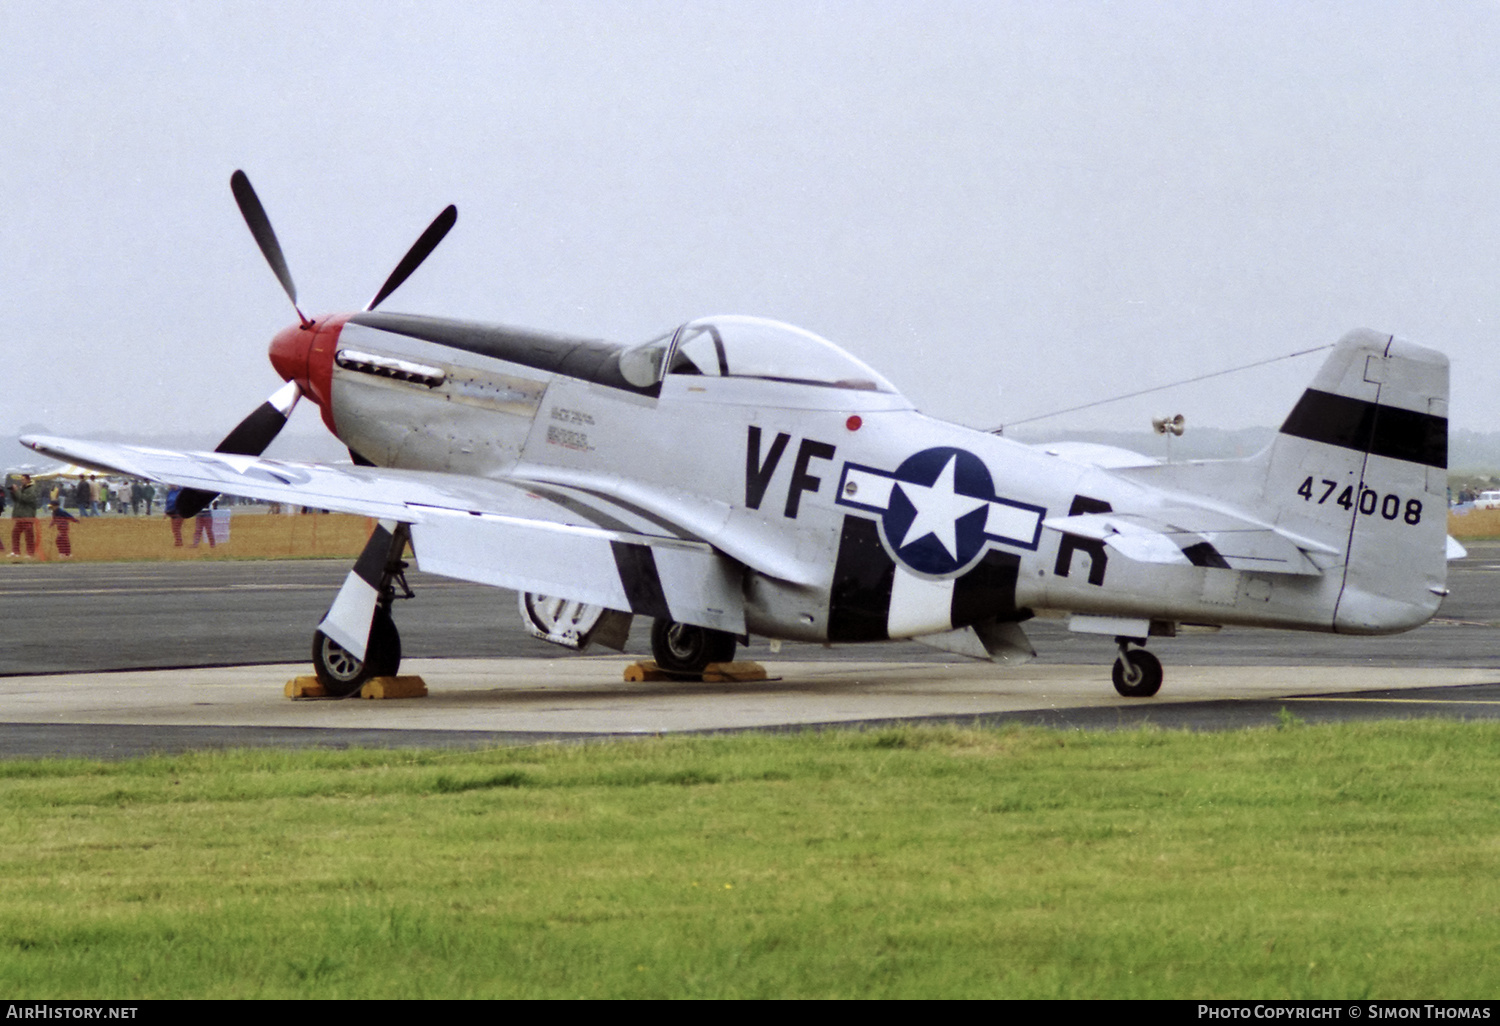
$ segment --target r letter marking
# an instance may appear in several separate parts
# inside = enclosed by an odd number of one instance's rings
[[[1087,539],[1065,534],[1060,543],[1054,572],[1057,577],[1068,577],[1074,551],[1083,551],[1091,557],[1088,581],[1090,585],[1103,586],[1107,561],[1104,542],[1096,539]],[[1075,494],[1068,516],[1112,512],[1112,507],[1109,502]]]

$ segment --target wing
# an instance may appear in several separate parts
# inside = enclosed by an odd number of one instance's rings
[[[664,535],[601,527],[576,510],[564,507],[518,483],[436,472],[288,462],[220,453],[188,452],[28,435],[22,443],[50,456],[100,470],[214,492],[301,505],[410,524],[418,568],[441,575],[523,591],[560,596],[609,608],[744,634],[743,566],[706,543]]]
[[[1284,530],[1217,510],[1186,506],[1154,509],[1148,514],[1126,513],[1095,513],[1045,519],[1042,526],[1080,537],[1101,541],[1126,557],[1141,562],[1192,565],[1295,575],[1321,575],[1322,569],[1309,555],[1339,555],[1339,551]]]
[[[1130,468],[1157,465],[1160,460],[1120,447],[1077,441],[1060,441],[1033,445],[1030,447],[1048,455],[1104,469]]]

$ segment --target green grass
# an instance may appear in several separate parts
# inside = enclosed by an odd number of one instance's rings
[[[491,751],[203,753],[119,763],[0,761],[0,991],[12,998],[627,996],[1495,998],[1500,931],[1500,725],[1428,722],[1309,727],[1288,719],[1281,728],[1228,734],[922,729],[700,739]]]

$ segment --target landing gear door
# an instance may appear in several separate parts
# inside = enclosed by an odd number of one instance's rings
[[[594,642],[622,652],[627,641],[632,618],[631,614],[596,605],[556,597],[524,592],[518,595],[521,618],[526,629],[535,637],[579,652]]]

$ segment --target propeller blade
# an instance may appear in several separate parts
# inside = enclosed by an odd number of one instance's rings
[[[293,381],[289,381],[248,416],[228,434],[215,450],[220,453],[255,456],[261,455],[282,429],[301,396],[300,387]]]
[[[294,382],[288,382],[233,429],[214,450],[220,453],[251,456],[260,456],[283,428],[301,395],[300,387]],[[219,494],[198,489],[184,488],[179,495],[177,502],[177,514],[185,519],[195,516],[209,505]]]
[[[442,240],[456,222],[457,216],[456,206],[450,205],[443,210],[418,239],[396,267],[380,290],[365,309],[371,312],[402,284],[421,264]]]
[[[264,209],[247,176],[242,170],[236,170],[231,177],[231,189],[244,218],[262,252],[295,308],[297,304],[296,289],[277,238]]]

